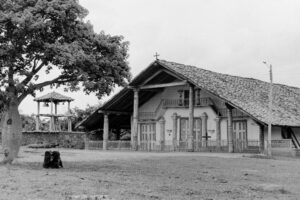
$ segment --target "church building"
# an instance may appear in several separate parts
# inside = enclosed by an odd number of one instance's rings
[[[131,149],[135,150],[158,151],[209,151],[242,152],[258,151],[263,152],[267,144],[267,134],[269,118],[268,104],[270,83],[254,79],[228,75],[214,72],[191,66],[157,59],[132,80],[129,84],[86,119],[79,124],[88,130],[103,129],[103,148],[107,149],[109,135],[114,131],[120,133],[120,129],[128,129],[131,133]],[[300,148],[300,88],[293,87],[280,84],[273,84],[272,134],[272,147],[282,146],[290,148]]]

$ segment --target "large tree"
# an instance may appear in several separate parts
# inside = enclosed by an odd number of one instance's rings
[[[86,9],[79,5],[78,0],[0,0],[0,93],[1,105],[4,109],[3,116],[1,121],[2,129],[2,146],[9,152],[9,156],[4,159],[11,161],[17,156],[21,142],[21,134],[22,124],[18,110],[19,104],[29,95],[35,95],[35,91],[40,90],[47,86],[56,87],[62,86],[71,91],[76,91],[81,87],[88,94],[93,91],[99,98],[104,94],[109,94],[115,85],[124,86],[130,78],[130,74],[127,60],[128,42],[124,42],[122,36],[111,36],[103,32],[95,33],[91,24],[84,20],[88,13]],[[57,76],[48,80],[44,78],[43,73],[48,74],[54,71]]]

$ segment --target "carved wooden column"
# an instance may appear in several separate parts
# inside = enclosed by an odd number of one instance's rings
[[[176,151],[177,147],[177,113],[173,113],[172,117],[173,121],[173,139],[172,137],[173,145],[173,150]]]
[[[138,148],[137,144],[138,128],[138,114],[139,98],[139,91],[138,89],[134,89],[134,95],[133,112],[133,134],[132,149],[136,151],[137,151],[137,146]]]
[[[264,145],[265,142],[264,137],[264,127],[263,125],[259,125],[259,139],[260,137],[259,142],[260,142],[259,145],[259,149],[260,153],[264,153],[265,148],[264,147],[265,143]]]
[[[193,136],[194,120],[194,89],[193,85],[190,85],[189,90],[189,125],[187,141],[187,150],[189,151],[193,151],[193,143],[194,139]]]
[[[109,134],[109,121],[108,114],[106,113],[104,113],[104,118],[103,133],[103,150],[107,150],[107,146]]]
[[[165,143],[165,119],[163,117],[159,120],[160,126],[160,147],[161,149],[159,150],[164,151]]]
[[[201,116],[202,128],[202,132],[201,130],[202,134],[202,138],[206,138],[205,139],[204,147],[207,148],[208,145],[207,144],[208,140],[207,142],[208,138],[207,131],[207,123],[208,115],[204,112]]]
[[[36,124],[36,131],[39,131],[40,129],[40,124],[39,126],[40,120],[40,103],[38,100],[37,105],[37,109]]]
[[[228,151],[229,153],[233,153],[234,151],[233,136],[233,125],[232,127],[233,122],[232,115],[232,111],[233,107],[229,105],[225,105],[227,106],[228,127]]]
[[[220,125],[221,119],[218,115],[215,119],[216,125],[216,133],[217,149],[220,150],[221,150],[221,130]]]

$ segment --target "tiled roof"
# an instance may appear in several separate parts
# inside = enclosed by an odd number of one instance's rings
[[[254,79],[228,75],[214,72],[195,67],[162,60],[157,60],[158,63],[177,74],[185,77],[188,81],[205,90],[212,93],[235,106],[236,107],[244,111],[262,122],[268,123],[268,105],[269,83]],[[300,126],[300,88],[292,87],[280,84],[273,84],[273,104],[272,123],[273,125],[288,126]]]
[[[43,96],[35,98],[34,101],[38,101],[42,102],[47,101],[73,101],[74,99],[63,95],[56,92],[53,92],[49,93]]]

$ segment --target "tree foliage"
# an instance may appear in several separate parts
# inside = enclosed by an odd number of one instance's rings
[[[17,105],[28,95],[35,95],[35,91],[41,90],[46,86],[50,86],[55,87],[64,86],[66,90],[77,91],[82,84],[84,91],[88,94],[93,91],[99,98],[105,94],[109,94],[115,85],[125,86],[130,78],[130,74],[127,60],[128,42],[124,42],[122,36],[111,36],[103,32],[95,33],[91,24],[83,19],[89,14],[86,9],[79,5],[78,0],[0,0],[0,93],[1,105],[8,106],[13,100]],[[43,73],[48,74],[54,69],[59,71],[57,77],[47,80],[40,78]]]
[[[100,104],[98,105],[92,105],[94,106],[89,105],[85,108],[83,109],[79,109],[81,108],[76,107],[73,109],[71,109],[71,113],[73,117],[72,122],[72,126],[73,128],[80,122],[89,116],[94,112],[102,105]]]

